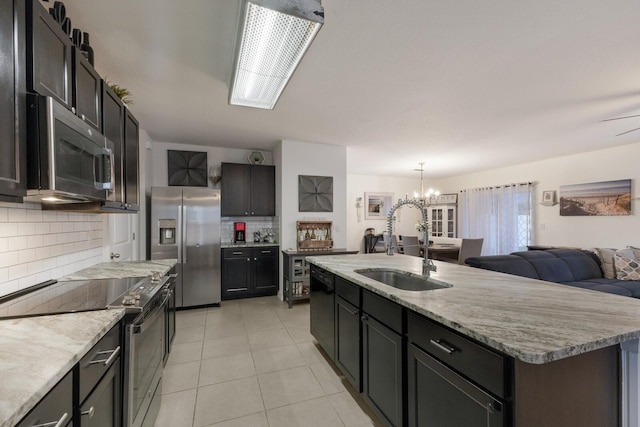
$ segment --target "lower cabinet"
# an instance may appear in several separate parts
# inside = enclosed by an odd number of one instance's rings
[[[121,340],[121,325],[118,323],[104,336],[36,406],[17,426],[19,427],[68,426],[119,427],[123,425],[122,410],[122,379],[120,346]]]
[[[55,386],[16,427],[31,427],[47,425],[48,426],[68,426],[73,425],[72,421],[73,415],[73,371],[71,371]]]
[[[499,427],[506,426],[506,409],[503,404],[451,369],[414,345],[410,344],[407,351],[408,369],[408,423],[409,427],[427,426],[431,425],[441,427],[475,426],[480,427]]]
[[[259,296],[274,295],[278,292],[278,271],[279,255],[277,246],[264,247],[224,248],[222,252],[222,299],[225,300]]]
[[[335,326],[336,330],[335,339],[335,362],[346,377],[358,391],[361,391],[361,346],[360,309],[347,301],[338,295],[335,298]]]

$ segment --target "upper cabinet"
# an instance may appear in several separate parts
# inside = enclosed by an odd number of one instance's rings
[[[25,17],[24,1],[20,0],[5,1],[0,9],[0,67],[0,201],[21,202],[23,197],[26,193],[26,101],[25,72],[24,68],[25,60],[25,41],[24,37]]]
[[[109,88],[106,82],[102,81],[101,87],[102,91],[101,97],[102,103],[102,121],[103,133],[107,139],[113,142],[114,146],[114,189],[108,196],[108,205],[117,209],[124,209],[124,181],[123,177],[124,171],[124,113],[125,109],[124,105],[112,89]]]
[[[73,62],[74,66],[73,71],[73,104],[75,108],[76,115],[81,118],[87,123],[99,131],[103,131],[101,123],[102,117],[102,92],[101,77],[89,62],[82,54],[78,48],[73,47]]]
[[[275,166],[228,163],[222,163],[221,172],[222,177],[221,186],[222,197],[221,216],[275,216]]]
[[[37,0],[27,0],[27,42],[28,46],[27,65],[27,84],[30,91],[46,96],[50,96],[70,109],[72,108],[72,42],[68,35],[62,30],[60,25]]]
[[[139,211],[139,123],[127,107],[125,108],[124,119],[124,175],[125,179],[124,190],[124,199],[127,210]]]

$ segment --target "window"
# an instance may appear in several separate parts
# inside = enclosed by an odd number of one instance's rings
[[[482,255],[492,255],[507,254],[517,251],[524,251],[530,243],[531,235],[532,197],[532,183],[514,184],[494,187],[470,189],[462,191],[459,198],[460,220],[460,236],[470,238],[484,238]]]

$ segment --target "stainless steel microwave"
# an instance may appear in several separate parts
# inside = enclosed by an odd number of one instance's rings
[[[25,200],[58,203],[81,202],[95,200],[106,200],[114,185],[114,156],[113,143],[104,136],[51,97],[29,95],[28,100],[27,193]]]

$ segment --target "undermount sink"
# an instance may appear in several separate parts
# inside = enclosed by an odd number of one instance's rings
[[[366,269],[362,270],[355,270],[355,272],[364,276],[380,282],[384,284],[401,290],[412,291],[423,291],[449,288],[452,285],[429,278],[426,278],[408,273],[394,270],[382,269]]]

